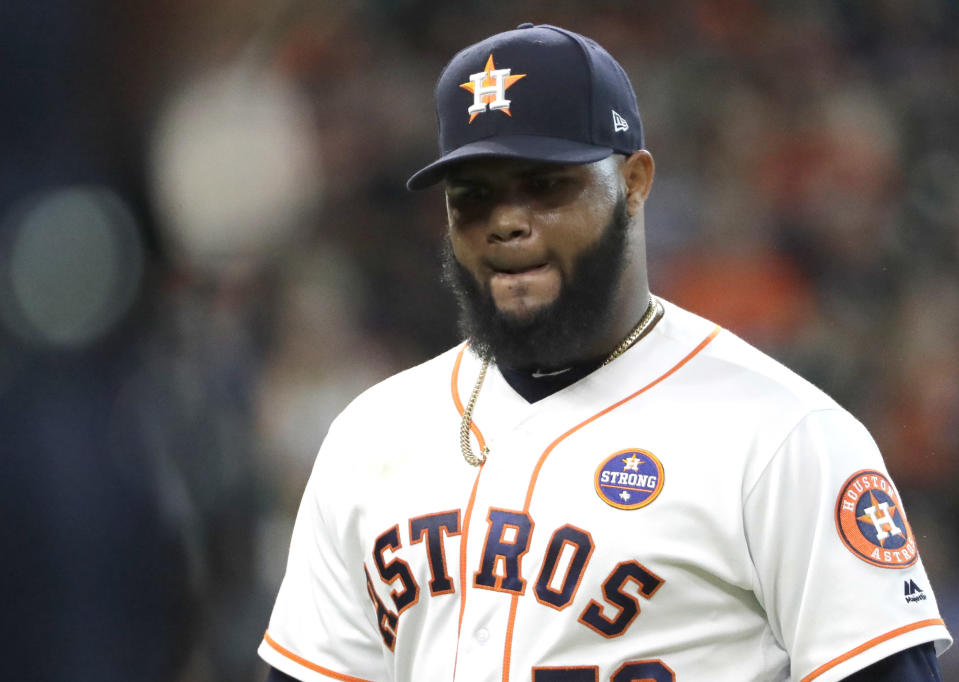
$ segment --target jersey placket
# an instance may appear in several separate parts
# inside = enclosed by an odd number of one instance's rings
[[[523,426],[515,426],[509,429],[499,429],[489,443],[491,454],[480,472],[468,526],[463,541],[467,543],[461,574],[462,579],[463,615],[459,633],[457,664],[457,679],[478,679],[477,671],[490,668],[490,660],[502,657],[511,620],[510,611],[515,608],[515,600],[529,589],[526,573],[527,553],[535,523],[532,518],[522,510],[529,470],[535,464],[537,443],[532,441]],[[499,680],[501,675],[496,674],[488,679]]]

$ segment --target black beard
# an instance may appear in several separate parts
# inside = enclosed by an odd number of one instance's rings
[[[482,287],[456,259],[448,237],[443,248],[443,281],[454,293],[459,305],[459,330],[470,342],[471,348],[482,358],[512,369],[556,369],[565,367],[582,358],[582,350],[608,327],[621,276],[626,264],[629,220],[625,199],[621,196],[609,222],[598,240],[576,258],[573,271],[562,283],[559,297],[552,303],[521,320],[499,312],[488,288]]]

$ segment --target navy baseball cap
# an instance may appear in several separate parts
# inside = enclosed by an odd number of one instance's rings
[[[440,157],[411,176],[406,185],[411,190],[424,189],[442,180],[452,163],[487,157],[511,158],[558,163],[591,163],[617,152],[629,155],[644,146],[642,126],[634,91],[624,70],[606,50],[589,38],[555,26],[524,24],[516,29],[496,34],[457,53],[442,71],[435,90]]]

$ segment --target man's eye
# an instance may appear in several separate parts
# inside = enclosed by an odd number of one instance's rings
[[[448,194],[450,201],[456,205],[465,205],[481,203],[489,197],[489,190],[481,186],[471,186],[467,187],[462,187],[452,188],[448,190]]]
[[[556,176],[543,176],[530,179],[528,184],[529,190],[535,194],[549,194],[561,191],[566,185],[565,178]]]

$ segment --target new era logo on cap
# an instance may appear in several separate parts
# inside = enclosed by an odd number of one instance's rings
[[[612,117],[613,121],[613,126],[614,132],[624,132],[629,130],[629,126],[627,121],[618,113],[614,110],[611,110]]]

